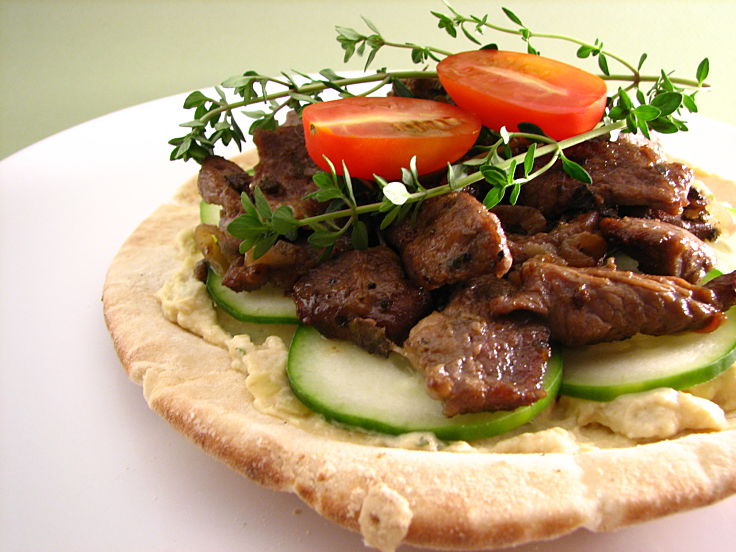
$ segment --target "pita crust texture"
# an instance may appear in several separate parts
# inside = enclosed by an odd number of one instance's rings
[[[245,374],[231,369],[228,351],[186,331],[165,318],[155,294],[180,264],[175,238],[182,229],[198,224],[198,198],[194,179],[187,184],[170,204],[163,205],[132,234],[114,259],[105,282],[103,297],[105,318],[120,359],[131,380],[139,384],[150,407],[203,450],[254,481],[272,489],[293,492],[318,513],[344,527],[361,533],[367,545],[387,552],[404,543],[446,549],[489,549],[560,537],[579,528],[605,531],[710,504],[736,492],[736,429],[712,433],[701,433],[628,448],[603,449],[573,454],[558,453],[534,454],[464,453],[395,449],[325,439],[256,410],[245,384]]]

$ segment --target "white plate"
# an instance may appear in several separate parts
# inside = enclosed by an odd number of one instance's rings
[[[127,235],[198,168],[193,163],[169,162],[167,140],[180,132],[182,96],[158,100],[102,117],[48,138],[0,162],[0,439],[0,551],[74,550],[288,551],[364,551],[360,537],[326,522],[291,495],[268,491],[241,477],[197,449],[146,408],[140,388],[128,381],[118,361],[102,319],[100,297],[106,267]],[[577,533],[557,541],[520,547],[517,552],[589,551],[608,552],[624,550],[683,552],[693,550],[731,551],[736,534],[736,497],[717,505],[607,534]],[[702,120],[697,122],[698,140],[673,144],[702,165],[728,171],[736,136],[734,127]]]

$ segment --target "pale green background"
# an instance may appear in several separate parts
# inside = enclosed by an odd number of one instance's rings
[[[335,39],[334,24],[359,27],[361,13],[373,21],[388,39],[438,45],[454,50],[471,49],[467,41],[453,41],[437,28],[428,11],[444,9],[439,0],[246,1],[166,0],[148,1],[0,0],[0,158],[58,131],[112,111],[152,99],[218,83],[227,77],[251,68],[269,74],[292,68],[309,73],[326,67],[343,68],[341,51]],[[508,0],[503,2],[455,0],[454,5],[461,11],[476,14],[489,13],[499,22],[508,23],[500,10],[501,4],[514,10],[533,31],[567,33],[587,40],[602,39],[608,48],[636,62],[641,52],[649,52],[649,69],[676,69],[682,76],[692,76],[701,57],[710,57],[712,90],[701,96],[701,113],[736,125],[736,33],[736,2],[723,0],[594,1]],[[575,62],[574,50],[545,41],[535,43],[543,53]],[[376,65],[409,66],[408,53],[401,51],[380,55]],[[487,39],[510,49],[520,49],[520,42],[504,35]],[[361,68],[358,61],[347,67]]]

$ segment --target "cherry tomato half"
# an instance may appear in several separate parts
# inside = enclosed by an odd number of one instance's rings
[[[606,104],[607,90],[605,81],[597,76],[565,63],[536,55],[509,51],[487,50],[478,50],[451,55],[441,61],[437,66],[438,76],[445,89],[456,104],[462,108],[478,115],[484,125],[497,130],[504,126],[511,130],[518,130],[518,123],[527,122],[537,125],[550,137],[559,140],[585,132],[593,128],[601,119]]]
[[[307,150],[316,164],[325,170],[330,170],[323,156],[330,159],[338,173],[342,175],[342,164],[344,160],[350,175],[370,179],[375,175],[388,179],[400,179],[402,166],[408,168],[412,157],[416,156],[418,174],[426,174],[440,169],[462,157],[474,144],[480,131],[480,121],[474,116],[452,105],[436,101],[399,97],[353,97],[308,105],[302,114]]]

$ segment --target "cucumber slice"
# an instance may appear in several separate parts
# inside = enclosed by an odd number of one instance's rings
[[[663,336],[648,336],[638,335],[624,341],[598,344],[574,349],[563,349],[562,356],[565,369],[560,394],[598,401],[609,401],[623,394],[644,391],[662,387],[682,389],[710,380],[733,365],[736,360],[736,306],[727,312],[727,319],[719,328],[709,333],[692,332]]]
[[[295,305],[292,299],[284,295],[282,290],[268,286],[252,292],[236,292],[223,285],[220,277],[210,267],[208,274],[206,285],[208,291],[217,306],[239,321],[273,324],[294,324],[298,322]]]
[[[287,372],[292,390],[301,401],[313,410],[322,414],[329,420],[363,428],[391,434],[414,432],[430,432],[445,440],[473,440],[503,433],[529,421],[553,401],[560,385],[562,366],[559,355],[555,354],[549,363],[544,385],[548,396],[531,405],[508,411],[458,415],[449,419],[442,414],[440,402],[428,397],[422,376],[411,368],[406,360],[398,355],[391,355],[388,359],[370,354],[352,343],[327,339],[311,326],[299,326],[290,347]]]
[[[219,224],[221,211],[222,207],[216,204],[211,204],[204,201],[200,201],[200,218],[201,222],[205,224],[209,224],[217,226]]]

